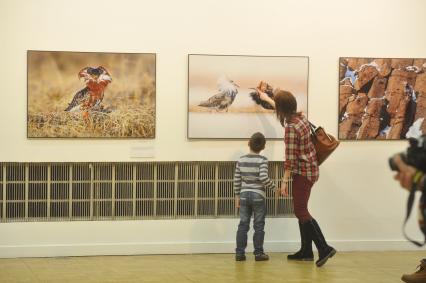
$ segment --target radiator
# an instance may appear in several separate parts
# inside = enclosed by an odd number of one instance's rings
[[[205,162],[147,162],[137,163],[125,162],[103,163],[99,162],[69,163],[0,163],[0,222],[62,221],[97,220],[183,219],[206,218],[238,218],[238,211],[234,205],[233,180],[235,162],[225,162],[207,161]],[[290,181],[289,190],[289,197],[275,197],[273,191],[267,191],[267,217],[293,217],[292,188]],[[279,188],[283,174],[282,162],[269,162],[269,176]]]

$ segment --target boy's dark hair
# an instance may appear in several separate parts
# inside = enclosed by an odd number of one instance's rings
[[[258,153],[264,149],[265,147],[266,142],[265,137],[262,133],[258,132],[255,132],[251,137],[249,141],[249,146],[252,151],[256,153]]]

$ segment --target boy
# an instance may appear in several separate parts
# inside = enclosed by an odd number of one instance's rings
[[[245,155],[240,158],[236,165],[234,180],[235,203],[237,208],[240,207],[240,222],[238,228],[236,239],[237,246],[236,249],[236,261],[242,261],[246,260],[245,251],[247,244],[247,233],[250,227],[250,219],[253,212],[254,216],[253,228],[255,230],[253,238],[255,261],[264,261],[269,260],[269,256],[265,254],[263,249],[266,208],[265,197],[266,199],[265,189],[274,189],[274,185],[268,176],[268,162],[267,158],[259,154],[265,147],[265,136],[259,132],[252,135],[248,143],[250,149],[250,153]]]

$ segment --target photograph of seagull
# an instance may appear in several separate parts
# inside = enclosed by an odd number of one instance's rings
[[[217,84],[219,93],[216,94],[204,101],[200,102],[199,106],[214,109],[217,111],[226,110],[228,113],[228,109],[234,101],[236,96],[238,92],[238,85],[231,80],[226,77],[219,77]]]
[[[275,89],[283,89],[291,92],[296,96],[298,110],[307,113],[307,101],[309,58],[301,56],[268,56],[234,55],[188,54],[188,94],[187,103],[188,117],[187,138],[192,139],[247,139],[255,132],[260,131],[269,139],[282,138],[282,127],[277,121],[273,107],[259,98],[259,93],[264,92],[273,100]]]

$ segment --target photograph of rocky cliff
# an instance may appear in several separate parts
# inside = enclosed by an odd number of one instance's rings
[[[426,133],[426,124],[425,120],[426,112],[426,59],[400,58],[396,59],[388,58],[340,58],[339,63],[339,139],[346,140],[398,140],[421,135]]]

